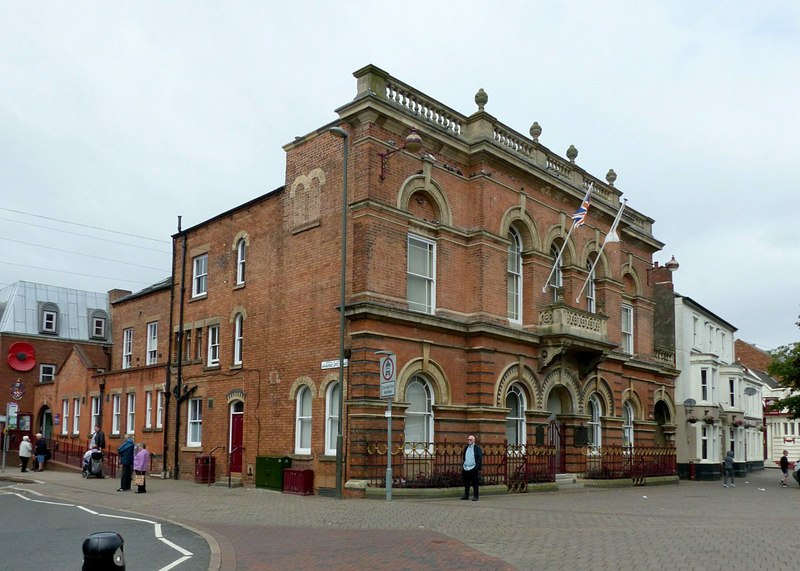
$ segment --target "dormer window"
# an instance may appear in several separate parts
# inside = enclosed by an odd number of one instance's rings
[[[108,317],[105,311],[97,309],[97,310],[90,310],[89,327],[89,334],[91,339],[100,339],[105,340],[107,337],[107,329]]]
[[[41,305],[40,310],[40,333],[58,334],[58,317],[59,311],[57,306],[52,303],[46,303]]]

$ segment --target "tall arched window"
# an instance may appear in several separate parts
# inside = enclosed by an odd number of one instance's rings
[[[235,318],[234,337],[234,348],[233,365],[241,365],[243,360],[243,314],[237,314]]]
[[[405,401],[410,404],[406,410],[405,429],[405,443],[433,443],[433,399],[431,387],[427,380],[419,375],[415,375],[408,384],[405,391]]]
[[[237,243],[236,251],[237,253],[236,276],[236,284],[241,285],[245,283],[246,247],[246,239],[242,238]]]
[[[515,229],[511,228],[508,235],[509,240],[507,270],[508,308],[508,318],[513,322],[521,322],[522,316],[522,260],[521,256],[522,248],[522,243],[519,234]]]
[[[295,453],[300,454],[311,454],[312,405],[311,391],[308,386],[303,386],[297,393],[296,414],[296,428]]]
[[[330,383],[327,389],[326,402],[326,412],[325,455],[335,455],[337,450],[337,439],[339,427],[339,400],[341,397],[340,384],[337,382]]]
[[[633,447],[634,443],[634,412],[632,404],[628,401],[626,401],[623,406],[622,442],[624,447]]]
[[[594,268],[596,257],[591,255],[587,261],[587,267],[588,273],[586,287],[585,291],[586,293],[587,311],[594,313],[596,310],[596,282],[595,284],[596,266]]]
[[[506,438],[509,445],[520,446],[525,445],[526,441],[525,406],[525,401],[524,396],[518,384],[514,384],[508,390],[505,401],[505,405],[509,410],[506,420]]]
[[[552,292],[552,300],[555,304],[559,299],[558,289],[563,286],[563,276],[562,272],[563,258],[559,258],[560,247],[557,243],[553,243],[550,250],[553,266],[552,276],[549,284]]]
[[[597,395],[592,395],[588,402],[588,409],[590,417],[589,423],[589,432],[588,436],[589,440],[589,444],[592,450],[598,450],[602,445],[602,432],[601,427],[602,407],[599,399]]]

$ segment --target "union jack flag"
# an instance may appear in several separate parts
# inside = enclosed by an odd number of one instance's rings
[[[582,226],[585,222],[586,217],[588,213],[590,202],[591,189],[589,189],[586,194],[583,200],[581,205],[575,213],[571,217],[574,222],[574,226],[578,227]]]

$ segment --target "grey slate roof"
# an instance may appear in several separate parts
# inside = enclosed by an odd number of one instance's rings
[[[0,290],[0,334],[40,335],[39,321],[41,303],[51,303],[58,307],[58,339],[90,341],[90,316],[94,310],[102,310],[110,321],[110,309],[107,293],[91,292],[23,281],[18,281]]]

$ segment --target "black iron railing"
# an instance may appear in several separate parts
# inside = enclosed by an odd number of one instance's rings
[[[677,474],[676,456],[674,447],[620,446],[608,446],[599,448],[585,447],[580,452],[585,458],[585,469],[583,477],[587,479],[620,479],[631,478],[635,480],[641,480],[646,477],[663,476],[671,476]]]
[[[392,486],[396,488],[445,488],[462,486],[463,443],[449,443],[445,441],[428,443],[418,442],[393,443],[391,450],[392,474]],[[555,448],[551,446],[510,445],[505,441],[501,444],[482,444],[483,458],[481,485],[501,484],[517,490],[524,489],[528,483],[555,481]],[[386,481],[387,456],[390,452],[385,442],[366,443],[366,466],[369,484],[378,487],[385,487]]]

